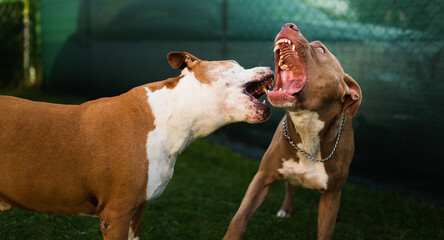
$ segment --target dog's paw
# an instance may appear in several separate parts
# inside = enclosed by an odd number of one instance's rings
[[[288,218],[292,215],[291,214],[286,212],[287,211],[281,210],[279,210],[276,215],[277,217],[282,218]]]
[[[12,210],[12,206],[4,202],[3,203],[0,199],[0,211],[2,212],[6,212]]]

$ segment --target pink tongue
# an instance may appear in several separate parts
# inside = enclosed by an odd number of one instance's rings
[[[288,71],[281,71],[281,73],[280,73],[283,84],[282,89],[286,91],[288,94],[292,95],[301,91],[305,84],[305,82],[302,76],[302,79],[295,79],[295,78],[292,71],[286,70]]]
[[[299,92],[303,87],[304,85],[302,80],[300,79],[296,80],[291,80],[286,83],[283,88],[288,94],[292,95]]]

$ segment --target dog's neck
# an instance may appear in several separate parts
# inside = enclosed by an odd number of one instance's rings
[[[321,140],[320,137],[320,133],[324,127],[325,123],[319,119],[318,113],[310,111],[303,110],[295,112],[288,112],[294,126],[296,132],[299,136],[301,140],[302,149],[317,158],[320,158],[320,144]]]
[[[193,73],[186,73],[174,88],[170,88],[164,87],[158,90],[152,91],[147,87],[144,88],[147,91],[148,101],[152,110],[155,120],[154,124],[157,129],[164,129],[164,131],[159,131],[166,135],[160,136],[163,141],[167,141],[171,149],[170,155],[176,156],[181,153],[184,149],[196,139],[202,137],[206,136],[225,124],[226,120],[220,113],[220,104],[218,98],[217,88],[201,83],[195,78]]]
[[[326,145],[333,144],[336,138],[339,127],[340,122],[340,118],[338,117],[324,121],[317,112],[313,111],[303,110],[298,110],[300,111],[288,112],[289,117],[293,123],[294,129],[299,136],[301,140],[301,148],[305,151],[309,153],[317,159],[321,159],[321,143]]]

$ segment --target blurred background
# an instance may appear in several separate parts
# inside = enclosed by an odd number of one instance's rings
[[[283,24],[289,22],[294,22],[309,41],[321,40],[342,63],[343,69],[360,84],[363,92],[363,102],[354,121],[356,152],[352,165],[350,180],[375,187],[402,192],[443,205],[443,188],[441,184],[444,158],[444,80],[444,0],[329,0],[170,0],[166,1],[126,0],[0,0],[0,90],[19,89],[56,94],[67,94],[89,99],[120,94],[136,86],[178,75],[180,71],[171,69],[165,57],[169,51],[187,51],[202,59],[209,60],[234,59],[246,68],[258,66],[274,66],[272,49],[275,36]],[[270,142],[273,132],[284,112],[273,107],[271,120],[259,125],[232,124],[213,134],[209,139],[259,160]]]

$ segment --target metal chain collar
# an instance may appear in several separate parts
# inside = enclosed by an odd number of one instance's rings
[[[283,124],[283,135],[287,138],[289,142],[294,148],[300,152],[305,156],[315,162],[324,162],[328,160],[332,157],[338,146],[342,131],[345,120],[345,115],[343,115],[342,120],[338,133],[334,147],[332,151],[328,157],[322,159],[318,159],[314,157],[310,154],[306,152],[300,148],[293,142],[288,133],[286,121],[286,119],[284,119]]]

